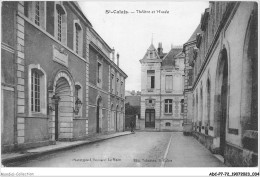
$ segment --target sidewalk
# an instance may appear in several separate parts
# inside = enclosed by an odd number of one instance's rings
[[[56,142],[56,144],[54,145],[45,146],[31,149],[29,149],[23,152],[17,153],[13,153],[1,154],[2,165],[6,165],[5,164],[23,160],[33,158],[44,154],[51,153],[62,150],[64,150],[83,145],[100,141],[117,137],[131,134],[131,132],[117,132],[119,133],[107,134],[103,134],[101,135],[88,137],[86,140],[77,141],[69,142]]]

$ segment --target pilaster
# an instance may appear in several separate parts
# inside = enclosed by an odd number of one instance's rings
[[[87,60],[86,65],[86,119],[87,117],[86,124],[86,134],[88,134],[88,122],[89,114],[88,110],[89,106],[89,85],[88,87],[89,83],[89,52],[90,36],[90,32],[88,27],[85,29],[87,29],[86,34],[86,62]]]
[[[24,19],[17,15],[16,18],[16,39],[17,43],[16,58],[17,71],[16,69],[17,83],[17,113],[24,114],[25,112],[25,82],[24,78],[25,70],[24,64],[25,65],[24,45]],[[25,137],[24,139],[25,130],[24,132],[25,126],[25,122],[24,118],[20,117],[17,117],[17,130],[18,134],[17,139],[18,144],[21,144],[25,142]],[[24,2],[20,1],[22,2],[18,2],[18,12],[24,14]]]

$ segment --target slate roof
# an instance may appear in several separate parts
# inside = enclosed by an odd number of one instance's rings
[[[151,44],[149,48],[148,48],[146,53],[145,54],[143,58],[144,59],[142,60],[147,59],[147,53],[150,51],[155,51],[156,57],[155,59],[159,59],[160,58],[156,49],[152,43]]]
[[[182,48],[172,48],[167,54],[164,58],[162,62],[162,66],[172,66],[174,65],[174,61],[176,57],[181,55],[182,51]]]

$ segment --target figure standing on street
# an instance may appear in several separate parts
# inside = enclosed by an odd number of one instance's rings
[[[135,124],[133,120],[130,122],[131,132],[135,132],[134,131]]]

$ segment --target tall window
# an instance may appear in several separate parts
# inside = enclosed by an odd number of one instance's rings
[[[58,23],[57,21],[58,27],[57,32],[58,40],[61,41],[62,27],[62,15],[61,10],[58,9],[57,11],[57,15],[58,19],[57,17]]]
[[[36,23],[39,27],[40,23],[40,3],[41,2],[37,1],[35,3],[35,25]]]
[[[97,70],[98,68],[97,75],[97,83],[100,84],[101,84],[102,78],[102,67],[101,63],[98,62],[98,66]]]
[[[46,21],[46,17],[45,19],[46,13],[46,2],[40,1],[24,1],[24,15],[32,21],[33,23],[42,28],[45,29],[46,25],[45,23]]]
[[[117,92],[116,92],[118,96],[119,92],[119,86],[120,88],[119,83],[119,78],[117,78]]]
[[[79,30],[77,29],[77,25],[75,25],[76,27],[76,34],[75,38],[76,42],[75,40],[76,44],[76,53],[79,53]]]
[[[147,70],[147,88],[150,89],[154,89],[155,87],[155,71],[153,70]]]
[[[79,20],[74,20],[74,41],[73,48],[75,52],[81,56],[82,56],[83,52],[83,29],[81,25]]]
[[[210,125],[210,101],[211,103],[210,98],[210,87],[211,89],[210,85],[210,81],[208,78],[207,83],[207,122],[209,127]]]
[[[39,73],[35,70],[33,70],[31,76],[31,111],[34,112],[40,112],[40,77]]]
[[[201,111],[200,116],[200,121],[203,121],[204,120],[203,115],[203,89],[201,84],[200,97],[200,113]],[[204,123],[203,122],[203,124],[204,124]]]
[[[171,75],[166,75],[165,82],[166,86],[166,90],[172,90],[173,89],[172,85],[173,87],[173,76]]]
[[[121,97],[123,97],[123,81],[121,81]]]
[[[28,114],[31,115],[36,113],[37,114],[41,113],[42,114],[47,114],[47,99],[46,101],[47,95],[46,78],[46,74],[39,64],[31,64],[29,65],[28,66],[28,103],[29,107]]]
[[[172,113],[172,99],[165,99],[165,113]]]
[[[115,91],[115,78],[114,74],[111,74],[111,80],[112,86],[112,90],[111,90],[113,94]]]
[[[59,1],[55,2],[56,6],[55,19],[54,17],[55,23],[55,34],[54,34],[56,39],[62,43],[66,45],[67,45],[67,14],[65,9],[62,4],[62,2],[57,2]]]
[[[184,113],[184,99],[181,99],[181,113]]]

